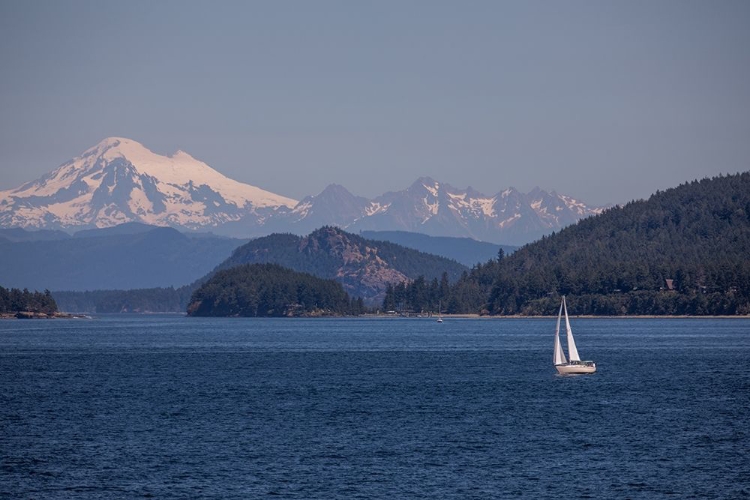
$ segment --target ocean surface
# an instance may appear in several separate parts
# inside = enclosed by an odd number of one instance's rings
[[[170,316],[113,315],[86,320],[0,320],[0,498],[20,498],[360,498],[750,498],[750,319],[571,319],[581,357],[597,361],[596,375],[559,377],[551,364],[555,319],[446,319],[441,325],[430,319],[205,319]]]

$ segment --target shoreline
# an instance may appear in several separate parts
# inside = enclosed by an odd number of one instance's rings
[[[60,312],[50,314],[27,311],[19,311],[12,313],[0,313],[0,319],[17,319],[21,320],[32,319],[50,320],[59,319],[76,319],[89,318],[89,316],[85,314],[75,314]]]
[[[616,316],[576,315],[568,315],[572,319],[746,319],[750,319],[750,315],[723,315],[715,316],[707,315],[703,316],[689,315],[620,315]],[[40,319],[44,320],[63,319],[91,319],[91,313],[76,313],[58,312],[50,315],[45,313],[37,313],[26,311],[12,313],[0,313],[0,320],[21,319]],[[526,316],[522,315],[512,315],[506,316],[496,315],[464,314],[442,314],[443,319],[518,320],[544,320],[557,319],[556,315],[545,316],[541,315]],[[365,314],[357,316],[323,316],[327,318],[335,318],[348,319],[355,318],[378,319],[402,319],[425,320],[436,320],[437,315],[427,316],[407,316],[380,314]],[[130,312],[128,313],[102,313],[105,314],[160,315],[178,315],[191,317],[184,312]],[[322,316],[301,316],[301,318],[314,318]],[[213,316],[219,318],[223,316]]]
[[[750,319],[750,315],[705,315],[701,316],[691,315],[586,315],[568,315],[572,319]],[[480,319],[495,320],[504,319],[513,320],[542,319],[546,320],[551,319],[556,319],[558,315],[510,315],[506,316],[498,315],[460,314],[451,315],[449,314],[442,314],[442,319]],[[366,314],[358,317],[373,318],[414,319],[436,319],[437,315],[420,317],[416,316],[407,316],[376,314]]]

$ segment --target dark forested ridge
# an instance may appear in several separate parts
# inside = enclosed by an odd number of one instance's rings
[[[274,264],[247,264],[220,271],[194,292],[187,310],[190,316],[241,316],[245,317],[268,316],[296,316],[357,314],[363,311],[362,299],[351,301],[340,283],[316,277],[310,274],[297,272]]]
[[[339,281],[350,296],[363,298],[366,303],[379,303],[382,299],[388,284],[412,280],[422,276],[429,280],[438,279],[446,272],[450,281],[456,281],[468,268],[453,260],[425,253],[386,241],[372,241],[334,227],[323,227],[304,237],[288,234],[275,234],[254,240],[236,249],[230,257],[216,269],[224,269],[241,264],[254,263],[275,263],[293,270],[312,274],[319,277]]]
[[[622,207],[613,208],[520,249],[512,255],[476,266],[450,288],[448,312],[483,312],[502,315],[527,314],[556,314],[560,295],[567,295],[571,314],[620,315],[750,315],[750,172],[687,183],[653,195],[648,200],[634,201]],[[405,287],[403,294],[407,307],[411,284]]]
[[[0,314],[12,314],[22,312],[38,313],[51,315],[57,312],[57,305],[49,290],[42,292],[35,291],[31,292],[27,289],[20,289],[14,288],[6,289],[0,285]]]

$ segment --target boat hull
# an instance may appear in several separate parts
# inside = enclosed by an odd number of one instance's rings
[[[554,365],[559,374],[565,375],[572,374],[591,374],[596,372],[596,365],[593,363],[589,364],[566,364]]]

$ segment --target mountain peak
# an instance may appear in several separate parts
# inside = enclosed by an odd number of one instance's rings
[[[142,158],[150,156],[159,158],[182,159],[197,161],[192,155],[180,149],[165,157],[165,156],[155,153],[136,140],[116,136],[106,138],[84,152],[81,156],[84,157],[92,155],[99,156],[109,153],[112,156],[119,155],[125,158]]]
[[[177,150],[177,151],[170,155],[169,154],[169,158],[185,158],[197,161],[193,156],[186,152],[182,150]]]
[[[411,188],[422,189],[426,189],[431,190],[439,188],[440,184],[432,178],[428,176],[421,176],[412,184]]]
[[[115,147],[122,143],[135,143],[141,145],[135,141],[130,139],[122,137],[118,137],[112,136],[103,139],[91,149],[108,149],[112,147]]]
[[[260,212],[294,208],[297,201],[230,179],[206,164],[181,151],[165,156],[153,152],[135,140],[121,137],[107,137],[91,148],[42,177],[13,190],[0,192],[0,225],[45,228],[76,228],[107,227],[128,222],[138,222],[160,226],[174,226],[195,229],[217,226],[243,219],[248,216],[262,222],[267,216]]]
[[[333,183],[327,186],[324,189],[318,196],[325,195],[337,194],[341,195],[352,196],[352,195],[346,188],[341,185]]]
[[[141,143],[128,138],[114,137],[108,137],[102,140],[94,146],[86,150],[81,156],[81,158],[92,156],[100,156],[105,154],[110,151],[114,150],[124,155],[128,152],[132,152],[145,150],[148,151]]]
[[[140,144],[139,142],[129,138],[117,136],[111,136],[103,139],[97,146],[105,145],[107,144],[111,144],[115,145],[122,142],[127,143],[133,143]]]

